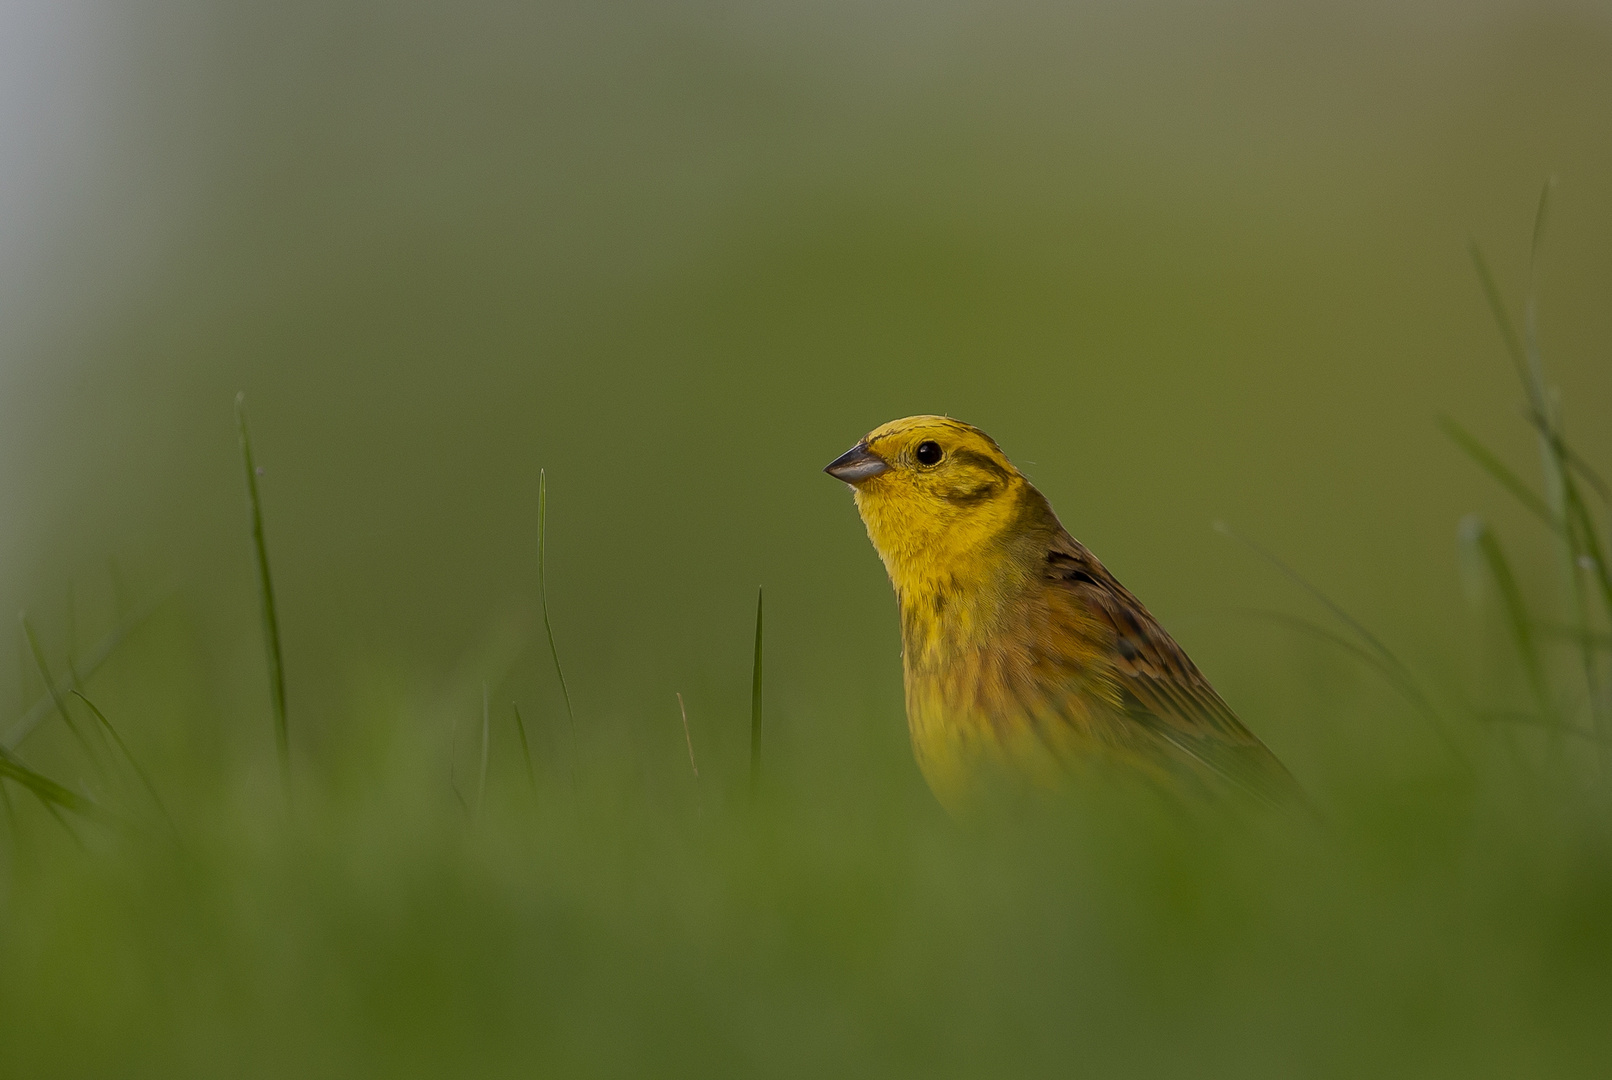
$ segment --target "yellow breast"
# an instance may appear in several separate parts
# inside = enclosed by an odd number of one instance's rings
[[[1071,762],[1090,757],[1112,739],[1118,697],[1091,619],[1073,606],[1053,603],[1034,575],[1020,574],[1017,581],[997,582],[997,587],[950,595],[912,590],[901,592],[906,708],[914,755],[933,792],[949,810],[961,810],[981,787],[994,779],[1052,787],[1066,779]]]

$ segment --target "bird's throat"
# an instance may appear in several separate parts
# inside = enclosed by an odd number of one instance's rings
[[[901,614],[904,654],[910,668],[944,667],[965,655],[979,652],[999,637],[999,629],[1024,590],[1024,575],[1014,560],[963,559],[927,560],[917,565],[886,560]]]
[[[988,506],[940,510],[907,500],[858,491],[857,504],[870,538],[886,568],[900,606],[905,650],[910,662],[946,662],[947,656],[971,650],[990,638],[1035,571],[1038,530],[1026,520],[1036,508],[1046,504],[1027,487]]]

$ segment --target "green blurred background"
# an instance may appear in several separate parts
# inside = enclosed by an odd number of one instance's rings
[[[1455,523],[1475,507],[1496,520],[1531,595],[1550,611],[1561,580],[1546,541],[1436,429],[1448,412],[1525,470],[1537,453],[1467,253],[1477,239],[1518,304],[1540,185],[1559,177],[1539,274],[1543,346],[1581,451],[1606,462],[1612,370],[1612,10],[1595,3],[701,3],[170,3],[11,5],[4,133],[13,181],[0,226],[0,595],[29,613],[57,665],[117,623],[111,558],[129,596],[173,595],[90,685],[184,819],[213,840],[190,892],[135,859],[140,887],[111,887],[35,814],[36,886],[14,885],[8,957],[58,989],[0,991],[32,1076],[183,1056],[189,1071],[275,1071],[288,1030],[302,1069],[640,1071],[835,1073],[1061,1074],[1089,1049],[1095,1075],[1352,1075],[1352,1053],[1376,1072],[1559,1075],[1607,1016],[1608,986],[1521,988],[1512,942],[1419,1001],[1490,979],[1507,987],[1490,1012],[1434,1009],[1373,1055],[1370,991],[1475,950],[1428,928],[1512,918],[1459,900],[1520,872],[1507,855],[1477,866],[1385,840],[1407,818],[1469,819],[1423,789],[1444,775],[1415,718],[1346,657],[1247,613],[1315,610],[1290,581],[1209,526],[1220,519],[1282,554],[1377,631],[1446,696],[1523,697],[1460,593]],[[905,746],[894,601],[844,489],[818,470],[879,422],[942,411],[989,430],[1323,802],[1409,780],[1415,797],[1362,804],[1405,898],[1424,856],[1445,868],[1423,913],[1378,936],[1371,918],[1306,954],[1298,909],[1327,896],[1345,921],[1383,901],[1371,872],[1333,890],[1328,859],[1300,892],[1232,908],[1295,930],[1228,977],[1212,958],[1222,922],[1091,924],[1094,944],[1184,935],[1156,957],[1083,966],[1073,988],[1025,974],[1102,859],[1061,874],[954,833],[931,806]],[[538,850],[583,875],[558,889],[611,925],[607,946],[545,918],[532,847],[461,834],[448,776],[474,787],[483,682],[495,706],[493,786],[520,791],[508,702],[522,703],[548,811]],[[272,743],[232,400],[247,392],[284,635],[293,751],[314,820],[275,840]],[[225,956],[177,910],[213,911],[221,942],[255,934],[317,953],[316,915],[362,927],[292,980],[384,980],[415,1004],[333,1021],[318,990],[263,991],[290,958]],[[425,865],[473,879],[419,926],[473,924],[470,943],[380,919],[337,880],[377,847],[377,896]],[[767,596],[767,754],[783,803],[771,846],[744,819],[752,619],[757,587]],[[548,597],[582,736],[573,744],[541,631],[536,564],[538,471],[548,471]],[[1194,872],[1195,844],[1158,841],[1205,892],[1262,898],[1270,863]],[[1360,993],[1293,1005],[1291,987],[1397,932],[1435,956],[1385,944],[1342,979]],[[232,979],[272,997],[258,1021],[176,1022]],[[564,1053],[518,1008],[533,980],[576,1007]],[[1225,996],[1288,1007],[1282,1039],[1263,1043],[1261,1013],[1194,1020],[1196,999]],[[1612,918],[1598,854],[1563,896],[1591,929]],[[977,976],[932,974],[933,944],[906,920],[987,953]],[[0,701],[19,716],[43,691],[18,635],[16,664],[0,665]],[[70,742],[45,730],[30,758],[72,787],[91,783]],[[1006,945],[956,929],[971,904],[1033,929]],[[1108,1020],[1100,987],[1141,965],[1145,1007]],[[821,870],[842,935],[791,921]],[[662,811],[696,832],[690,869],[668,870]],[[1576,1034],[1494,1024],[1528,1000]],[[250,916],[196,897],[260,888],[273,900]],[[676,692],[686,699],[704,787],[690,786]],[[821,958],[836,949],[890,961],[878,979]],[[736,942],[699,882],[742,910]],[[588,874],[645,882],[637,906]],[[146,1000],[154,956],[183,967]],[[387,1060],[402,1032],[436,1048]],[[688,950],[687,971],[633,934]],[[690,931],[661,902],[711,920]],[[1170,890],[1142,872],[1132,898]],[[123,956],[127,986],[97,965]]]

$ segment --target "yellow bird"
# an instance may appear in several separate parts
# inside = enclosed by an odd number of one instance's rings
[[[1271,804],[1302,802],[1297,784],[1275,756],[1244,726],[1174,640],[1094,556],[1062,527],[1045,497],[1012,465],[989,435],[970,425],[940,416],[913,416],[880,426],[824,470],[852,487],[857,508],[895,589],[901,618],[906,708],[914,755],[934,794],[952,812],[964,809],[993,774],[1052,787],[1072,772],[1120,767],[1179,789],[1239,790]]]

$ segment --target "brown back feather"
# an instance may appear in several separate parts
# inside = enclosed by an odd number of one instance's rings
[[[1059,527],[1054,535],[1046,559],[1045,577],[1055,588],[1064,590],[1113,634],[1109,655],[1125,718],[1163,745],[1263,801],[1280,804],[1305,801],[1294,778],[1264,744],[1246,728],[1185,653],[1136,598],[1080,543]]]

